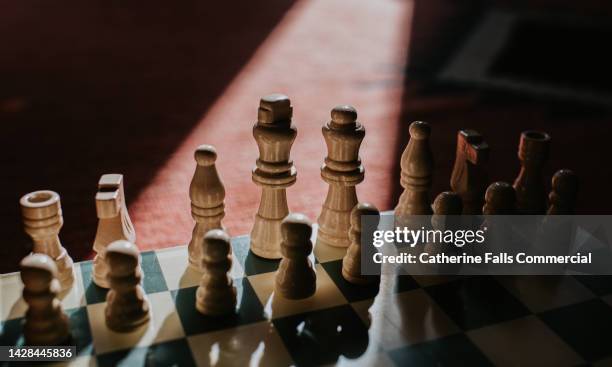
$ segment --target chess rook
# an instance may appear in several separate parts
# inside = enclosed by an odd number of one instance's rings
[[[490,184],[485,193],[485,203],[483,207],[483,215],[511,215],[516,214],[516,193],[512,186],[509,183],[500,181]]]
[[[146,323],[150,318],[149,305],[141,285],[142,273],[139,263],[140,255],[138,249],[133,243],[123,240],[119,240],[110,244],[106,249],[106,261],[109,269],[107,276],[110,287],[106,300],[105,318],[106,324],[110,329],[119,332],[129,332]]]
[[[342,275],[345,280],[351,283],[359,285],[365,285],[375,282],[377,278],[373,276],[362,275],[361,267],[362,247],[361,239],[362,235],[362,216],[372,216],[376,222],[373,226],[376,227],[378,224],[380,215],[379,211],[374,205],[367,203],[358,203],[351,212],[350,221],[350,230],[349,234],[350,240],[350,244],[342,261]],[[369,235],[365,238],[371,238]]]
[[[20,200],[21,209],[25,232],[33,239],[33,252],[48,255],[55,263],[58,273],[57,275],[61,285],[62,291],[70,288],[74,281],[73,266],[73,261],[61,243],[59,237],[59,232],[63,224],[63,219],[60,198],[56,192],[45,190],[26,194]]]
[[[420,121],[416,121],[411,124],[409,129],[410,137],[408,144],[401,157],[401,178],[400,183],[404,190],[395,209],[395,216],[422,215],[428,215],[432,213],[429,192],[432,184],[433,164],[433,156],[429,145],[430,127],[428,123]]]
[[[288,299],[301,299],[309,297],[315,293],[316,287],[316,275],[313,269],[312,263],[308,257],[312,252],[313,246],[310,239],[312,234],[312,224],[305,215],[297,213],[292,213],[283,220],[281,226],[283,239],[281,246],[283,258],[280,263],[275,279],[275,292]]]
[[[452,190],[460,196],[463,202],[463,214],[474,215],[481,214],[484,201],[484,194],[487,184],[487,173],[485,167],[489,157],[489,146],[478,132],[471,130],[460,130],[457,135],[457,141],[456,158],[451,177],[450,185]]]
[[[357,120],[357,111],[351,106],[337,106],[331,112],[331,121],[325,124],[322,129],[323,135],[327,146],[328,154],[321,168],[321,176],[329,185],[328,193],[318,220],[318,227],[317,243],[338,247],[348,247],[350,243],[348,232],[350,227],[351,211],[358,202],[355,186],[364,180],[364,169],[359,156],[359,149],[365,134],[365,129]]]
[[[214,316],[234,313],[236,306],[236,289],[233,284],[233,280],[229,274],[232,264],[230,238],[224,231],[216,229],[206,233],[201,243],[202,265],[203,275],[200,281],[196,294],[196,309],[202,314]]]
[[[287,202],[286,188],[294,184],[296,180],[296,170],[290,157],[290,150],[298,132],[291,122],[292,108],[288,97],[280,94],[272,94],[261,99],[258,114],[258,120],[253,128],[253,134],[259,149],[259,157],[252,172],[252,181],[263,188],[259,207],[251,234],[251,251],[258,256],[270,259],[277,259],[281,257],[280,244],[282,240],[280,226],[281,222],[289,213]]]
[[[514,182],[513,186],[516,192],[517,206],[519,213],[524,214],[544,214],[547,208],[546,197],[546,191],[543,176],[543,169],[544,165],[548,159],[551,138],[547,133],[536,131],[525,131],[521,135],[518,152],[518,157],[521,163],[521,168],[518,176]]]
[[[94,251],[97,253],[93,261],[93,280],[96,285],[105,288],[109,288],[109,284],[107,278],[108,267],[105,258],[106,249],[109,244],[118,240],[124,240],[134,243],[136,238],[135,232],[129,216],[125,200],[123,181],[123,175],[119,174],[103,174],[98,183],[98,190],[95,197],[98,222],[96,235],[93,246]]]
[[[547,213],[549,215],[572,215],[575,211],[576,198],[579,186],[578,176],[573,171],[566,169],[562,169],[555,173],[552,179],[552,189],[549,195],[549,207]]]
[[[221,221],[225,215],[224,206],[225,191],[216,169],[215,162],[217,158],[217,154],[215,148],[210,145],[201,145],[196,150],[194,156],[197,163],[196,169],[189,188],[191,203],[191,214],[196,223],[193,230],[191,239],[188,246],[189,258],[190,265],[196,269],[200,269],[202,259],[201,244],[205,234],[212,229],[222,229],[222,225]]]
[[[33,254],[28,256],[21,261],[21,278],[24,286],[23,291],[23,298],[28,305],[28,309],[25,315],[25,321],[23,329],[26,344],[34,346],[51,345],[61,345],[68,341],[70,337],[68,317],[63,313],[61,304],[57,296],[60,290],[60,285],[57,278],[58,272],[54,260],[44,254]]]

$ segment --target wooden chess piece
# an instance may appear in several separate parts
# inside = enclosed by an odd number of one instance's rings
[[[33,239],[33,252],[38,253],[45,254],[52,258],[57,268],[58,274],[57,274],[62,290],[65,290],[71,287],[74,281],[73,266],[73,261],[61,243],[59,237],[59,232],[63,224],[63,219],[60,198],[56,192],[46,190],[28,193],[20,199],[20,203],[25,232]]]
[[[224,205],[225,191],[216,169],[215,162],[217,158],[217,154],[215,148],[210,145],[200,145],[195,152],[195,158],[197,165],[194,175],[191,182],[189,191],[191,200],[191,211],[193,219],[196,221],[188,247],[189,257],[189,264],[194,268],[199,270],[202,262],[201,244],[205,234],[212,229],[222,229],[221,219],[225,216]]]
[[[485,193],[485,203],[483,207],[483,215],[511,215],[516,214],[516,194],[514,188],[508,183],[499,181],[490,184]]]
[[[461,196],[457,193],[450,191],[446,191],[439,194],[434,201],[433,205],[432,226],[435,229],[443,231],[447,229],[458,229],[457,226],[459,218],[463,211],[463,201]]]
[[[97,215],[99,219],[95,238],[93,248],[97,253],[93,261],[93,282],[97,285],[103,288],[109,288],[109,284],[107,279],[108,267],[105,259],[106,249],[110,243],[119,240],[124,240],[134,243],[136,238],[135,232],[127,210],[124,192],[123,175],[119,174],[103,174],[98,183],[98,191],[95,198]]]
[[[323,135],[327,146],[328,154],[321,168],[321,176],[329,185],[328,193],[318,220],[318,228],[317,243],[338,247],[348,247],[350,243],[349,234],[351,211],[358,202],[355,186],[364,180],[364,169],[359,156],[359,149],[365,134],[365,129],[357,120],[357,111],[351,106],[337,106],[331,112],[331,121],[325,124],[322,129]]]
[[[433,156],[429,144],[430,126],[427,122],[417,121],[411,124],[409,129],[410,137],[408,144],[401,157],[401,179],[400,183],[404,190],[395,209],[395,216],[422,215],[430,215],[432,212],[429,194],[432,185],[433,163]]]
[[[263,188],[259,207],[251,234],[250,248],[255,255],[269,259],[276,259],[281,258],[280,244],[282,240],[280,225],[289,212],[287,203],[286,188],[294,184],[296,180],[296,170],[290,157],[290,150],[298,131],[291,123],[292,108],[288,97],[280,94],[272,94],[261,99],[258,114],[258,120],[253,129],[253,135],[258,145],[260,155],[252,172],[252,181]]]
[[[489,157],[489,146],[484,140],[481,134],[473,130],[459,130],[457,137],[457,143],[456,158],[452,172],[450,184],[452,191],[458,193],[463,202],[463,214],[474,215],[481,214],[484,201],[484,194],[487,184],[487,173],[485,167]]]
[[[380,214],[378,209],[373,205],[369,203],[358,203],[351,212],[350,223],[350,232],[349,234],[351,243],[342,261],[342,275],[345,280],[351,283],[359,285],[365,285],[370,284],[376,281],[377,277],[370,275],[363,275],[361,268],[362,246],[362,216],[370,216],[372,221],[376,222],[371,224],[374,228],[378,225]],[[367,239],[371,237],[368,233]]]
[[[518,213],[536,215],[545,213],[547,208],[546,197],[546,191],[543,178],[543,169],[544,165],[548,159],[551,138],[547,133],[536,131],[525,131],[521,135],[518,152],[518,157],[521,163],[521,168],[518,176],[514,182],[513,186],[516,192],[517,204]]]
[[[140,259],[139,251],[133,243],[123,240],[119,240],[110,244],[106,249],[105,259],[108,265],[108,271],[107,275],[110,289],[107,295],[105,313],[106,325],[112,330],[119,332],[129,332],[148,322],[150,317],[149,305],[141,285],[142,273],[139,263]]]
[[[282,241],[281,248],[283,257],[279,265],[275,280],[275,291],[286,299],[301,299],[309,297],[313,295],[316,289],[316,275],[313,269],[312,263],[308,257],[311,254],[313,247],[311,240],[312,228],[312,224],[305,215],[297,213],[291,213],[282,222],[281,227],[283,240]]]
[[[35,253],[24,258],[21,262],[21,278],[24,285],[23,292],[23,298],[28,305],[28,309],[25,315],[25,322],[23,330],[26,344],[32,346],[55,345],[62,345],[70,339],[69,323],[68,318],[63,312],[61,304],[57,296],[60,291],[60,285],[57,278],[58,272],[54,260],[45,254]]]
[[[550,205],[547,212],[548,215],[573,215],[575,212],[575,206],[577,194],[579,187],[579,183],[577,175],[572,171],[568,169],[562,169],[555,173],[552,179],[552,189],[549,195],[549,201]]]
[[[448,230],[454,231],[465,228],[462,222],[463,203],[462,197],[457,193],[450,191],[446,191],[439,194],[435,199],[433,203],[433,214],[431,217],[431,226],[434,231],[439,231],[443,233]],[[458,242],[451,244],[447,244],[440,242],[442,238],[437,239],[435,235],[430,241],[426,243],[422,252],[428,253],[431,257],[439,254],[443,254],[451,256],[457,256],[462,252],[461,247]],[[420,264],[424,272],[434,275],[447,274],[458,274],[461,268],[461,264],[445,263],[439,263],[437,264]]]
[[[206,233],[201,243],[202,265],[203,275],[196,293],[196,309],[202,314],[214,316],[234,313],[236,306],[236,289],[233,284],[233,280],[229,274],[232,264],[230,238],[223,230],[215,229]]]

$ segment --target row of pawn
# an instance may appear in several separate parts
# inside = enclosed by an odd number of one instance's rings
[[[21,260],[21,278],[24,286],[23,297],[28,306],[24,326],[24,336],[27,345],[60,345],[68,343],[71,337],[68,317],[64,314],[59,297],[61,287],[56,263],[48,254],[34,253]],[[105,261],[108,268],[107,279],[110,289],[106,297],[105,321],[108,328],[118,332],[129,332],[147,323],[150,318],[150,307],[141,284],[143,275],[140,265],[140,255],[136,246],[127,240],[118,240],[110,244],[105,251]],[[206,233],[201,244],[201,264],[202,276],[196,292],[195,308],[204,315],[219,316],[234,312],[236,308],[236,289],[229,273],[232,265],[230,238],[224,230],[214,229]],[[290,213],[282,222],[282,257],[275,280],[275,294],[290,299],[301,299],[311,297],[316,292],[316,275],[309,257],[313,247],[311,240],[312,224],[304,214]],[[343,260],[342,275],[349,282],[362,285],[372,283],[377,278],[361,275],[361,215],[380,216],[378,211],[372,204],[360,203],[352,210],[350,235],[352,242]]]
[[[59,296],[61,289],[56,262],[46,254],[34,253],[22,259],[20,273],[23,284],[23,298],[28,306],[25,316],[25,322],[23,328],[26,345],[61,345],[69,342],[71,337],[68,317],[63,312]],[[110,271],[106,274],[110,289],[106,297],[105,319],[108,327],[116,332],[125,332],[130,331],[148,322],[150,315],[150,308],[141,284],[142,278],[142,271],[139,264],[140,260],[139,251],[133,243],[123,240],[112,242],[107,248],[105,260]]]

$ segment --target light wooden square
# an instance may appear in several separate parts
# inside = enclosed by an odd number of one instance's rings
[[[249,366],[288,366],[292,364],[292,360],[281,339],[271,322],[265,321],[238,327],[188,337],[187,341],[194,354],[194,358],[198,367],[232,365]]]
[[[458,327],[444,312],[430,296],[422,289],[416,289],[410,291],[392,295],[381,302],[374,303],[376,307],[370,312],[383,313],[387,323],[399,329],[402,335],[402,339],[409,345],[433,340],[456,333],[460,331]]]
[[[316,291],[314,295],[308,298],[300,300],[290,300],[274,293],[274,279],[277,272],[272,272],[259,274],[247,277],[251,284],[260,301],[264,306],[264,313],[267,318],[272,319],[335,306],[348,303],[327,273],[319,263],[314,267],[317,277],[316,284]]]
[[[93,344],[97,354],[118,350],[143,346],[148,346],[152,344],[181,338],[185,335],[177,313],[171,296],[169,292],[160,292],[147,295],[151,309],[151,318],[148,323],[131,332],[125,333],[121,333],[110,330],[106,325],[105,320],[105,312],[106,302],[87,306],[87,310],[93,339]]]
[[[352,307],[367,326],[370,340],[369,345],[377,345],[386,350],[395,349],[409,344],[407,340],[398,327],[390,322],[384,315],[379,305],[375,306],[373,304],[373,299],[350,303]]]
[[[202,274],[189,266],[187,246],[179,246],[171,248],[156,251],[157,258],[160,264],[161,269],[169,290],[173,290],[190,287],[198,285]],[[230,271],[230,275],[234,280],[244,276],[244,272],[239,262],[234,258],[232,263],[232,267]]]

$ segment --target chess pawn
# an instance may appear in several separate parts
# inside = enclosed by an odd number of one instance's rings
[[[485,203],[483,207],[483,215],[511,215],[516,214],[516,193],[512,186],[508,183],[500,181],[490,184],[485,193]]]
[[[296,180],[296,170],[290,157],[290,150],[298,131],[291,123],[292,108],[288,97],[280,94],[273,94],[262,98],[258,112],[258,120],[253,128],[253,134],[259,149],[259,157],[252,172],[252,181],[263,189],[259,207],[251,234],[250,248],[255,255],[269,259],[276,259],[281,258],[280,244],[282,240],[280,225],[282,221],[289,213],[286,194],[286,188],[294,184]]]
[[[457,230],[466,227],[462,225],[463,200],[461,196],[457,193],[450,191],[446,191],[439,194],[435,199],[433,203],[433,214],[431,217],[431,225],[434,230],[443,232],[447,230]],[[423,251],[433,256],[440,254],[445,254],[451,256],[457,255],[461,252],[456,244],[446,244],[435,242],[435,240],[425,244]],[[462,264],[442,263],[440,264],[421,264],[428,273],[435,274],[458,274]]]
[[[59,232],[63,224],[63,219],[60,198],[56,192],[45,190],[26,194],[20,199],[20,203],[25,232],[33,239],[33,252],[47,255],[54,261],[57,268],[57,274],[62,290],[70,288],[74,281],[73,266],[73,261],[61,243],[59,237]]]
[[[200,269],[202,259],[201,246],[202,240],[207,232],[213,229],[222,229],[221,221],[225,214],[224,205],[225,190],[217,172],[215,165],[217,154],[215,148],[210,145],[202,145],[197,148],[194,155],[197,165],[189,190],[191,201],[191,211],[193,219],[196,221],[188,248],[190,265],[196,269]]]
[[[550,205],[547,212],[548,215],[574,215],[576,198],[579,186],[578,176],[573,171],[566,169],[562,169],[555,173],[552,179],[552,189],[549,195],[549,201]]]
[[[481,214],[484,201],[484,194],[487,184],[487,174],[485,167],[489,157],[489,146],[478,132],[471,130],[459,130],[457,137],[457,141],[456,158],[453,169],[450,182],[451,189],[459,195],[463,202],[463,214],[474,215]]]
[[[203,275],[196,293],[196,309],[202,314],[214,316],[234,313],[236,306],[236,289],[233,284],[233,280],[229,274],[232,265],[232,261],[230,249],[230,238],[223,230],[215,229],[206,233],[201,244],[202,263]]]
[[[106,325],[112,330],[119,332],[129,332],[146,323],[150,319],[149,305],[141,285],[142,275],[139,263],[140,254],[137,248],[133,243],[123,240],[119,240],[110,244],[106,249],[105,259],[109,269],[107,276],[110,289],[106,298],[107,303],[105,313]]]
[[[573,215],[575,211],[575,204],[579,183],[577,175],[573,171],[566,169],[561,169],[554,174],[552,180],[552,189],[549,195],[549,206],[547,211],[547,215],[542,218],[541,224],[538,230],[539,241],[535,246],[543,253],[562,256],[572,252],[572,244],[577,229],[575,223],[570,219],[556,216],[562,216]],[[561,266],[547,265],[546,269],[548,273],[562,272]]]
[[[311,253],[313,248],[311,240],[312,228],[312,224],[305,215],[297,213],[291,213],[281,222],[282,239],[281,248],[283,257],[279,265],[275,280],[275,291],[286,299],[301,299],[309,297],[313,295],[316,289],[316,275],[313,269],[312,263],[308,257]]]
[[[514,182],[513,186],[516,192],[517,204],[518,211],[522,214],[544,214],[546,211],[546,191],[543,178],[543,167],[548,159],[551,138],[547,133],[536,131],[525,131],[521,135],[518,152],[518,157],[521,163],[521,168],[518,176]]]
[[[395,216],[422,215],[429,215],[432,213],[429,193],[432,183],[433,163],[433,156],[429,144],[430,126],[427,122],[417,121],[411,124],[409,129],[410,137],[408,144],[401,157],[401,178],[400,183],[404,190],[395,209]]]
[[[433,214],[431,219],[432,223],[432,228],[443,231],[447,229],[459,229],[459,220],[463,210],[463,202],[461,196],[457,193],[450,191],[446,191],[439,194],[434,201],[433,206]]]
[[[26,344],[31,346],[54,345],[62,345],[70,339],[69,323],[68,318],[63,312],[61,304],[57,296],[60,291],[60,285],[57,278],[58,272],[54,261],[49,256],[39,253],[35,253],[24,258],[21,262],[21,278],[24,286],[23,291],[23,298],[28,305],[28,309],[25,316],[25,322],[23,330]]]
[[[378,224],[380,215],[379,211],[374,205],[367,203],[358,203],[351,212],[349,237],[351,242],[342,261],[342,275],[345,280],[351,283],[359,285],[366,285],[375,282],[377,278],[374,276],[362,275],[361,267],[362,249],[362,216],[371,216],[375,222],[371,224],[375,228]],[[370,235],[365,238],[371,238]]]
[[[106,249],[110,243],[119,240],[125,240],[134,243],[136,238],[134,229],[129,216],[125,200],[123,184],[123,175],[119,174],[103,174],[98,183],[98,191],[95,198],[97,215],[99,219],[95,238],[93,248],[97,253],[93,261],[93,282],[97,285],[103,288],[109,288],[109,284],[107,279],[108,267],[105,257]]]
[[[325,124],[322,129],[323,135],[327,146],[328,154],[321,168],[321,175],[324,181],[329,184],[329,189],[318,220],[319,225],[317,238],[317,242],[336,247],[348,247],[350,243],[349,234],[351,211],[357,203],[356,185],[364,180],[364,169],[359,156],[359,149],[365,134],[365,129],[357,120],[357,111],[351,106],[337,106],[331,112],[331,121]]]

